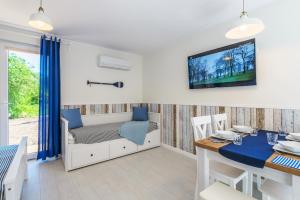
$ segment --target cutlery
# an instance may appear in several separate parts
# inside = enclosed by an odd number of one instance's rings
[[[214,143],[224,143],[228,142],[228,141],[224,139],[224,140],[213,138],[209,138],[210,141]]]

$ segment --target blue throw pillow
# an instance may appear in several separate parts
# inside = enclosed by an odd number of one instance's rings
[[[81,118],[80,109],[78,108],[76,109],[68,109],[62,110],[62,115],[67,121],[68,119],[69,125],[69,129],[71,129],[83,127],[82,119]]]
[[[148,121],[148,111],[147,107],[133,107],[133,119],[131,120],[136,121]]]

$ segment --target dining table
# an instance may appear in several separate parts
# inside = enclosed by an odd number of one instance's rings
[[[202,191],[209,186],[209,160],[213,160],[244,170],[248,172],[248,187],[246,192],[248,196],[252,196],[253,174],[285,184],[291,186],[292,192],[293,200],[300,200],[300,170],[295,168],[287,167],[282,165],[276,164],[272,161],[278,156],[282,156],[296,160],[300,160],[299,156],[289,154],[276,151],[272,152],[265,162],[263,167],[258,167],[236,161],[228,158],[224,156],[220,153],[220,149],[221,149],[227,145],[234,145],[229,141],[220,142],[216,142],[210,137],[196,141],[195,142],[196,151],[197,157],[197,184],[195,194],[195,199],[197,199],[199,195],[198,193]],[[243,144],[239,147],[243,148]],[[254,136],[246,136],[249,137],[256,137]]]

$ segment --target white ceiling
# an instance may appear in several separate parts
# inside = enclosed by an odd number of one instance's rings
[[[52,20],[55,30],[52,32],[64,38],[99,45],[111,48],[133,52],[142,54],[160,48],[169,43],[174,42],[179,38],[188,36],[210,25],[214,25],[233,18],[239,16],[242,0],[44,0],[44,7],[46,12]],[[27,22],[29,15],[38,9],[39,0],[0,0],[0,21],[28,27]],[[246,0],[246,6],[247,10],[252,10],[271,2],[273,0]]]

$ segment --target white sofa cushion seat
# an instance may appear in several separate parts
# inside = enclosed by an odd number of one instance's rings
[[[225,180],[229,179],[231,180],[234,179],[242,180],[245,175],[244,176],[245,171],[228,165],[224,164],[214,160],[210,160],[210,171],[212,176],[217,178],[220,181],[227,184],[231,184],[227,181]]]
[[[234,189],[219,182],[216,182],[201,192],[200,193],[200,199],[203,200],[255,200],[254,198],[247,196],[239,191],[235,190]]]
[[[278,200],[292,200],[292,187],[288,185],[280,183],[277,182],[269,179],[268,179],[262,184],[261,189],[261,190],[263,194],[263,199]]]

